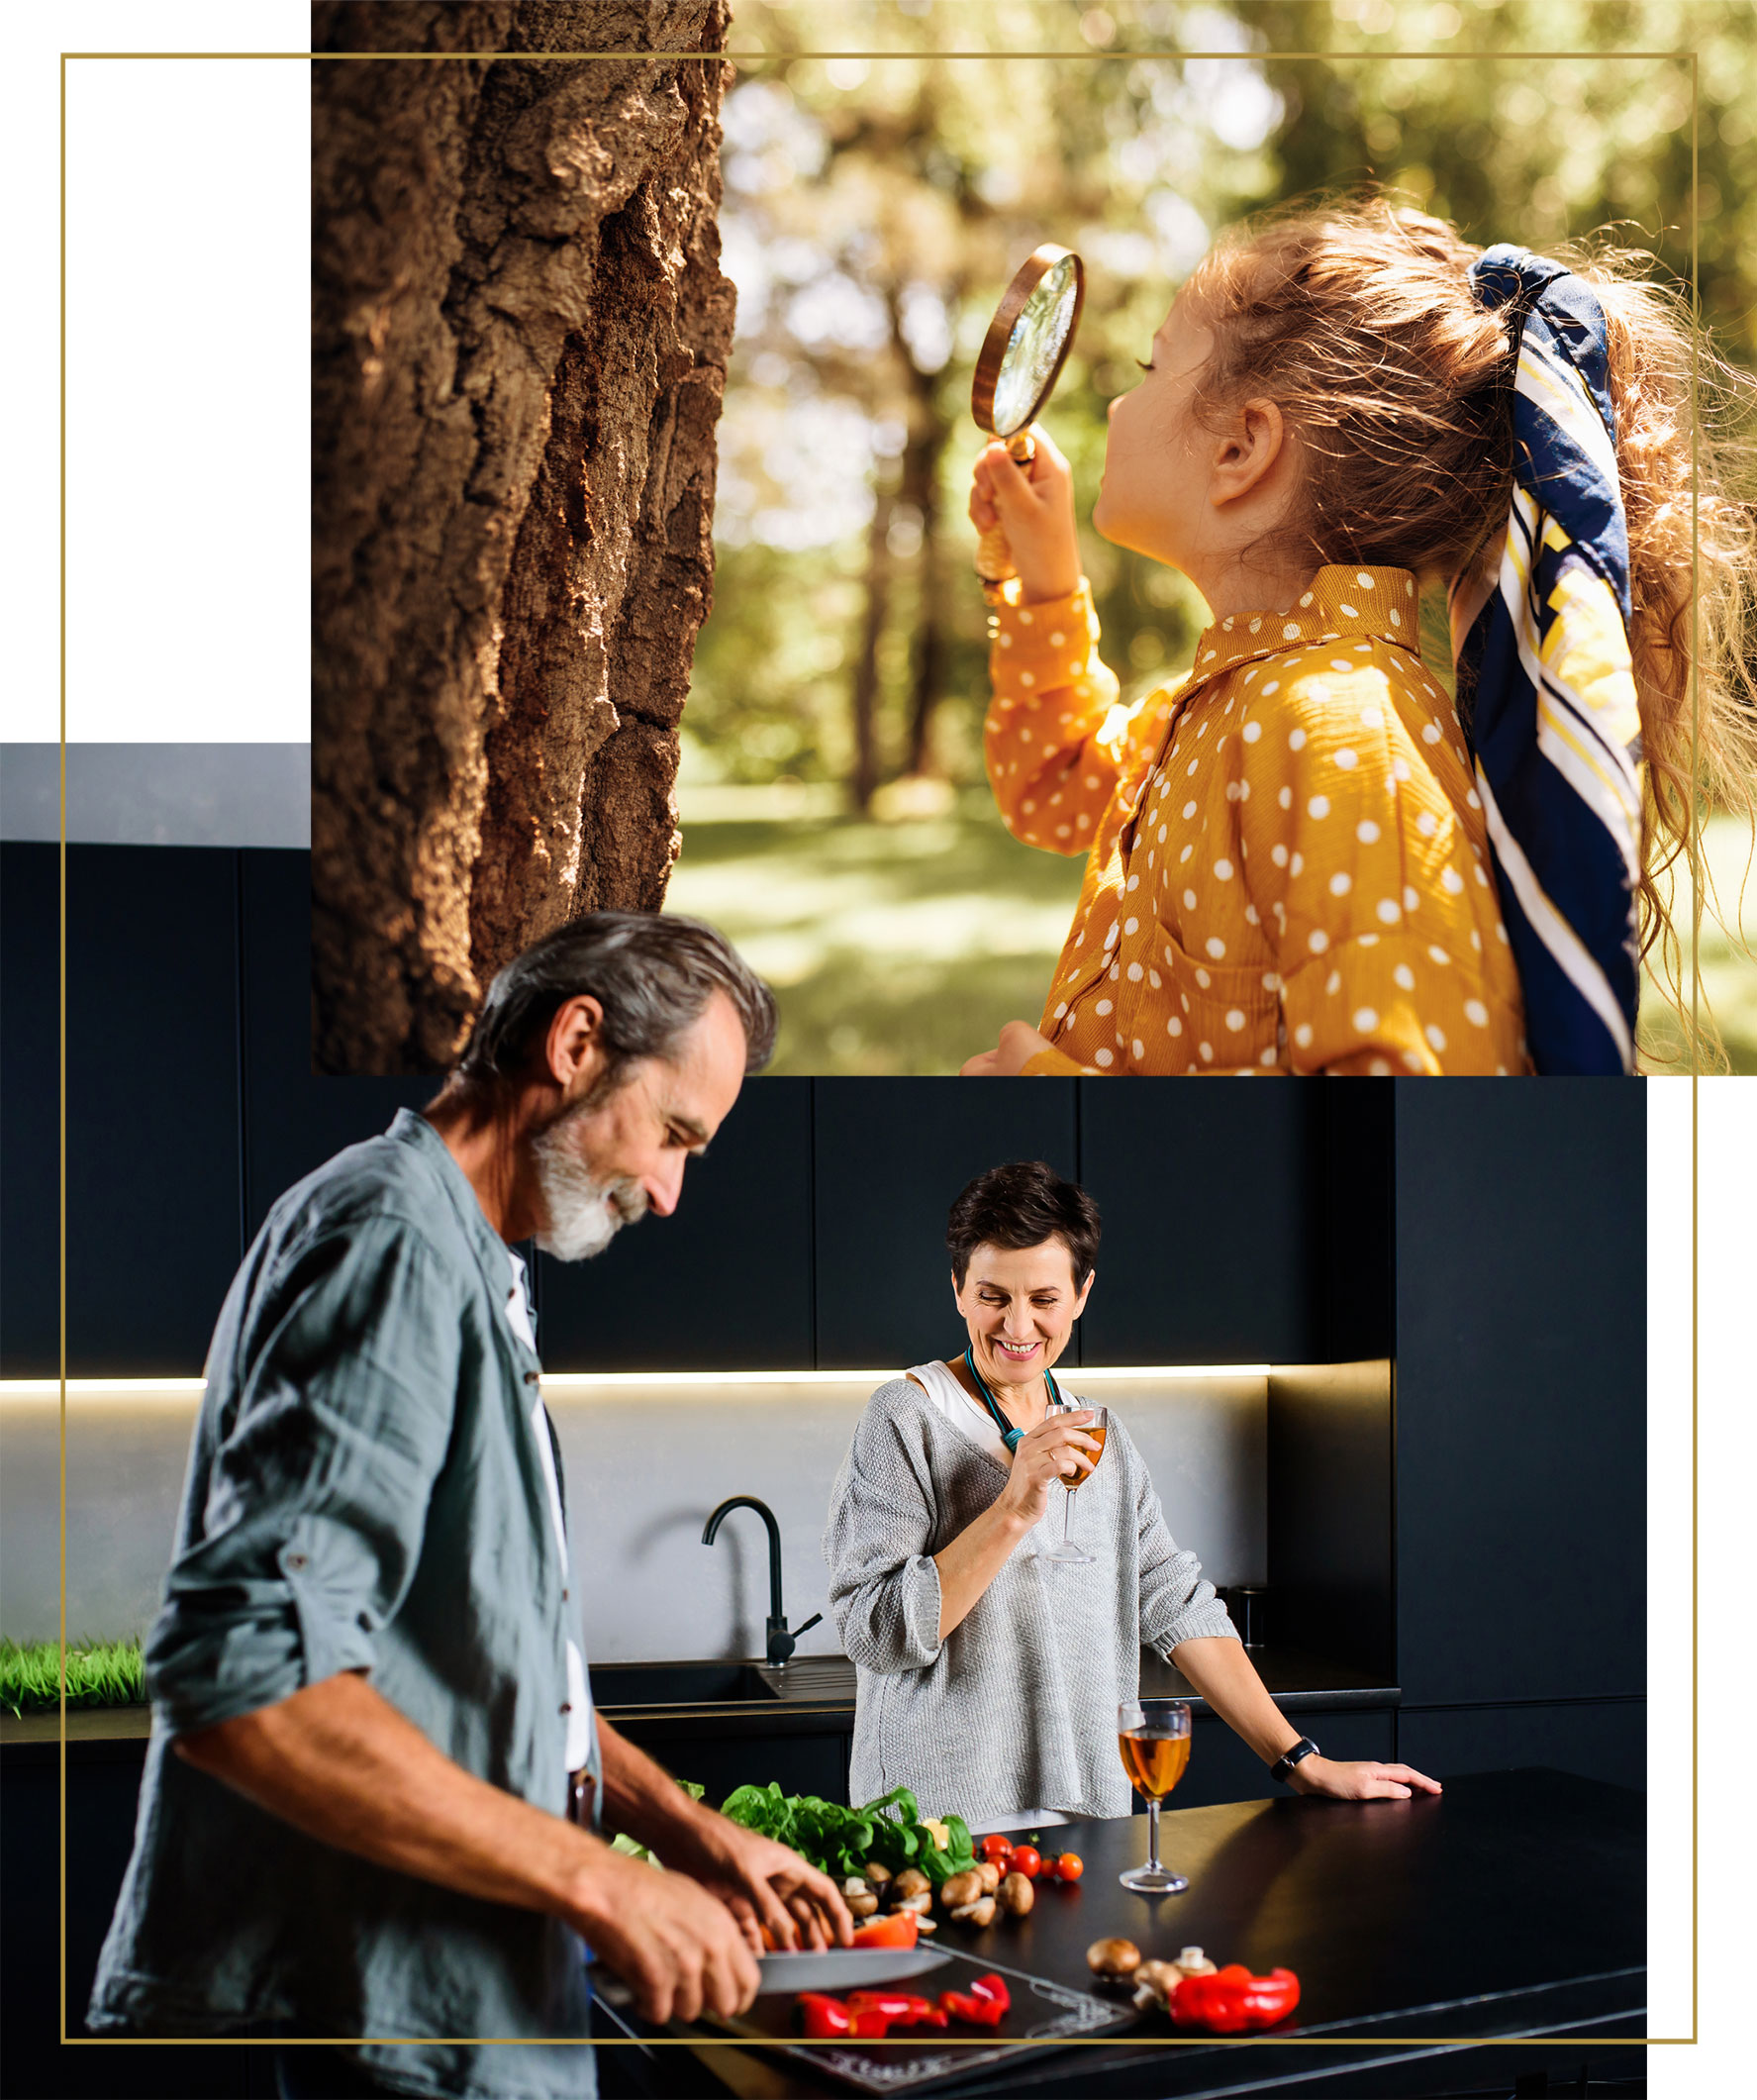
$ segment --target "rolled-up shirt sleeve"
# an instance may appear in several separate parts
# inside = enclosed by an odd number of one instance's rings
[[[234,1405],[199,1429],[180,1541],[146,1654],[147,1689],[169,1732],[182,1735],[262,1708],[341,1671],[372,1668],[376,1638],[402,1602],[421,1556],[430,1499],[450,1436],[462,1344],[456,1305],[418,1230],[394,1217],[378,1217],[317,1239],[288,1262],[284,1285],[252,1309],[249,1333],[226,1335]]]
[[[1160,1502],[1143,1465],[1139,1470],[1136,1512],[1139,1546],[1140,1644],[1167,1658],[1178,1644],[1194,1638],[1237,1638],[1236,1632],[1212,1583],[1203,1576],[1197,1554],[1177,1548],[1164,1521]]]
[[[932,1533],[933,1507],[924,1451],[910,1450],[896,1417],[871,1407],[862,1417],[832,1492],[824,1549],[830,1569],[830,1602],[848,1658],[871,1672],[888,1673],[931,1666],[939,1654],[941,1596],[937,1566],[927,1550]]]

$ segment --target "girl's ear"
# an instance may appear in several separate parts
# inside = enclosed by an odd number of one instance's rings
[[[1264,397],[1244,401],[1230,430],[1218,442],[1211,469],[1210,500],[1218,507],[1242,499],[1258,489],[1281,458],[1287,444],[1287,430],[1277,403]]]

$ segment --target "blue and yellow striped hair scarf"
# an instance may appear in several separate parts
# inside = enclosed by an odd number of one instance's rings
[[[1470,273],[1482,304],[1513,309],[1518,332],[1513,418],[1514,491],[1498,562],[1454,583],[1450,605],[1452,644],[1466,728],[1487,819],[1503,913],[1521,980],[1528,1050],[1538,1073],[1611,1074],[1632,1072],[1639,976],[1637,903],[1642,815],[1639,723],[1628,637],[1630,606],[1627,534],[1614,451],[1605,314],[1591,288],[1561,264],[1506,244],[1486,250]]]

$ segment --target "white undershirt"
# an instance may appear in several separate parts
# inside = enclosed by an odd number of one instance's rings
[[[565,1767],[570,1773],[586,1765],[591,1751],[592,1724],[589,1684],[579,1647],[570,1636],[566,1641],[566,1664],[569,1710],[566,1717]],[[565,1521],[545,1413],[539,1389],[529,1416],[547,1489],[552,1520],[565,1570],[569,1565]],[[513,1278],[506,1305],[507,1320],[518,1338],[535,1352],[537,1345],[527,1285],[527,1266],[517,1252],[507,1250]]]
[[[915,1365],[906,1374],[921,1387],[935,1410],[1004,1468],[1010,1467],[1012,1457],[986,1406],[970,1396],[941,1360]],[[1067,1823],[1072,1819],[1058,1811],[1041,1810],[986,1819],[972,1835],[1040,1828]]]

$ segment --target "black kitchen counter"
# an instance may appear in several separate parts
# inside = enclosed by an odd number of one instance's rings
[[[739,2033],[767,2047],[731,2049],[700,2029],[689,2037],[698,2069],[741,2094],[783,2100],[832,2093],[908,2090],[1058,2096],[1092,2092],[1168,2096],[1277,2088],[1387,2095],[1456,2091],[1474,2081],[1454,2052],[1477,2040],[1540,2035],[1571,2045],[1561,2051],[1503,2046],[1500,2057],[1560,2071],[1591,2053],[1597,2077],[1612,2074],[1605,2045],[1641,2034],[1645,1999],[1645,1802],[1640,1794],[1549,1770],[1523,1770],[1455,1778],[1441,1797],[1354,1805],[1297,1797],[1166,1813],[1161,1854],[1191,1878],[1185,1895],[1145,1900],[1119,1887],[1117,1874],[1146,1855],[1143,1819],[1081,1823],[1056,1837],[1087,1861],[1078,1885],[1041,1887],[1031,1915],[973,1935],[942,1925],[937,1939],[961,1957],[911,1987],[937,1991],[988,1967],[1010,1972],[1017,2033],[1070,2028],[1074,2039],[956,2049],[913,2042],[806,2050],[791,2040],[789,1999],[762,1998]],[[1125,1994],[1094,1985],[1084,1955],[1091,1941],[1114,1933],[1132,1939],[1151,1957],[1199,1943],[1218,1960],[1292,1967],[1302,1979],[1302,2005],[1274,2045],[1178,2038],[1158,2015],[1132,2016]],[[647,2056],[660,2080],[677,2079],[676,2050]],[[1107,2033],[1093,2003],[1113,2005],[1122,2028]],[[639,2061],[625,2050],[615,2075],[620,2085]]]

